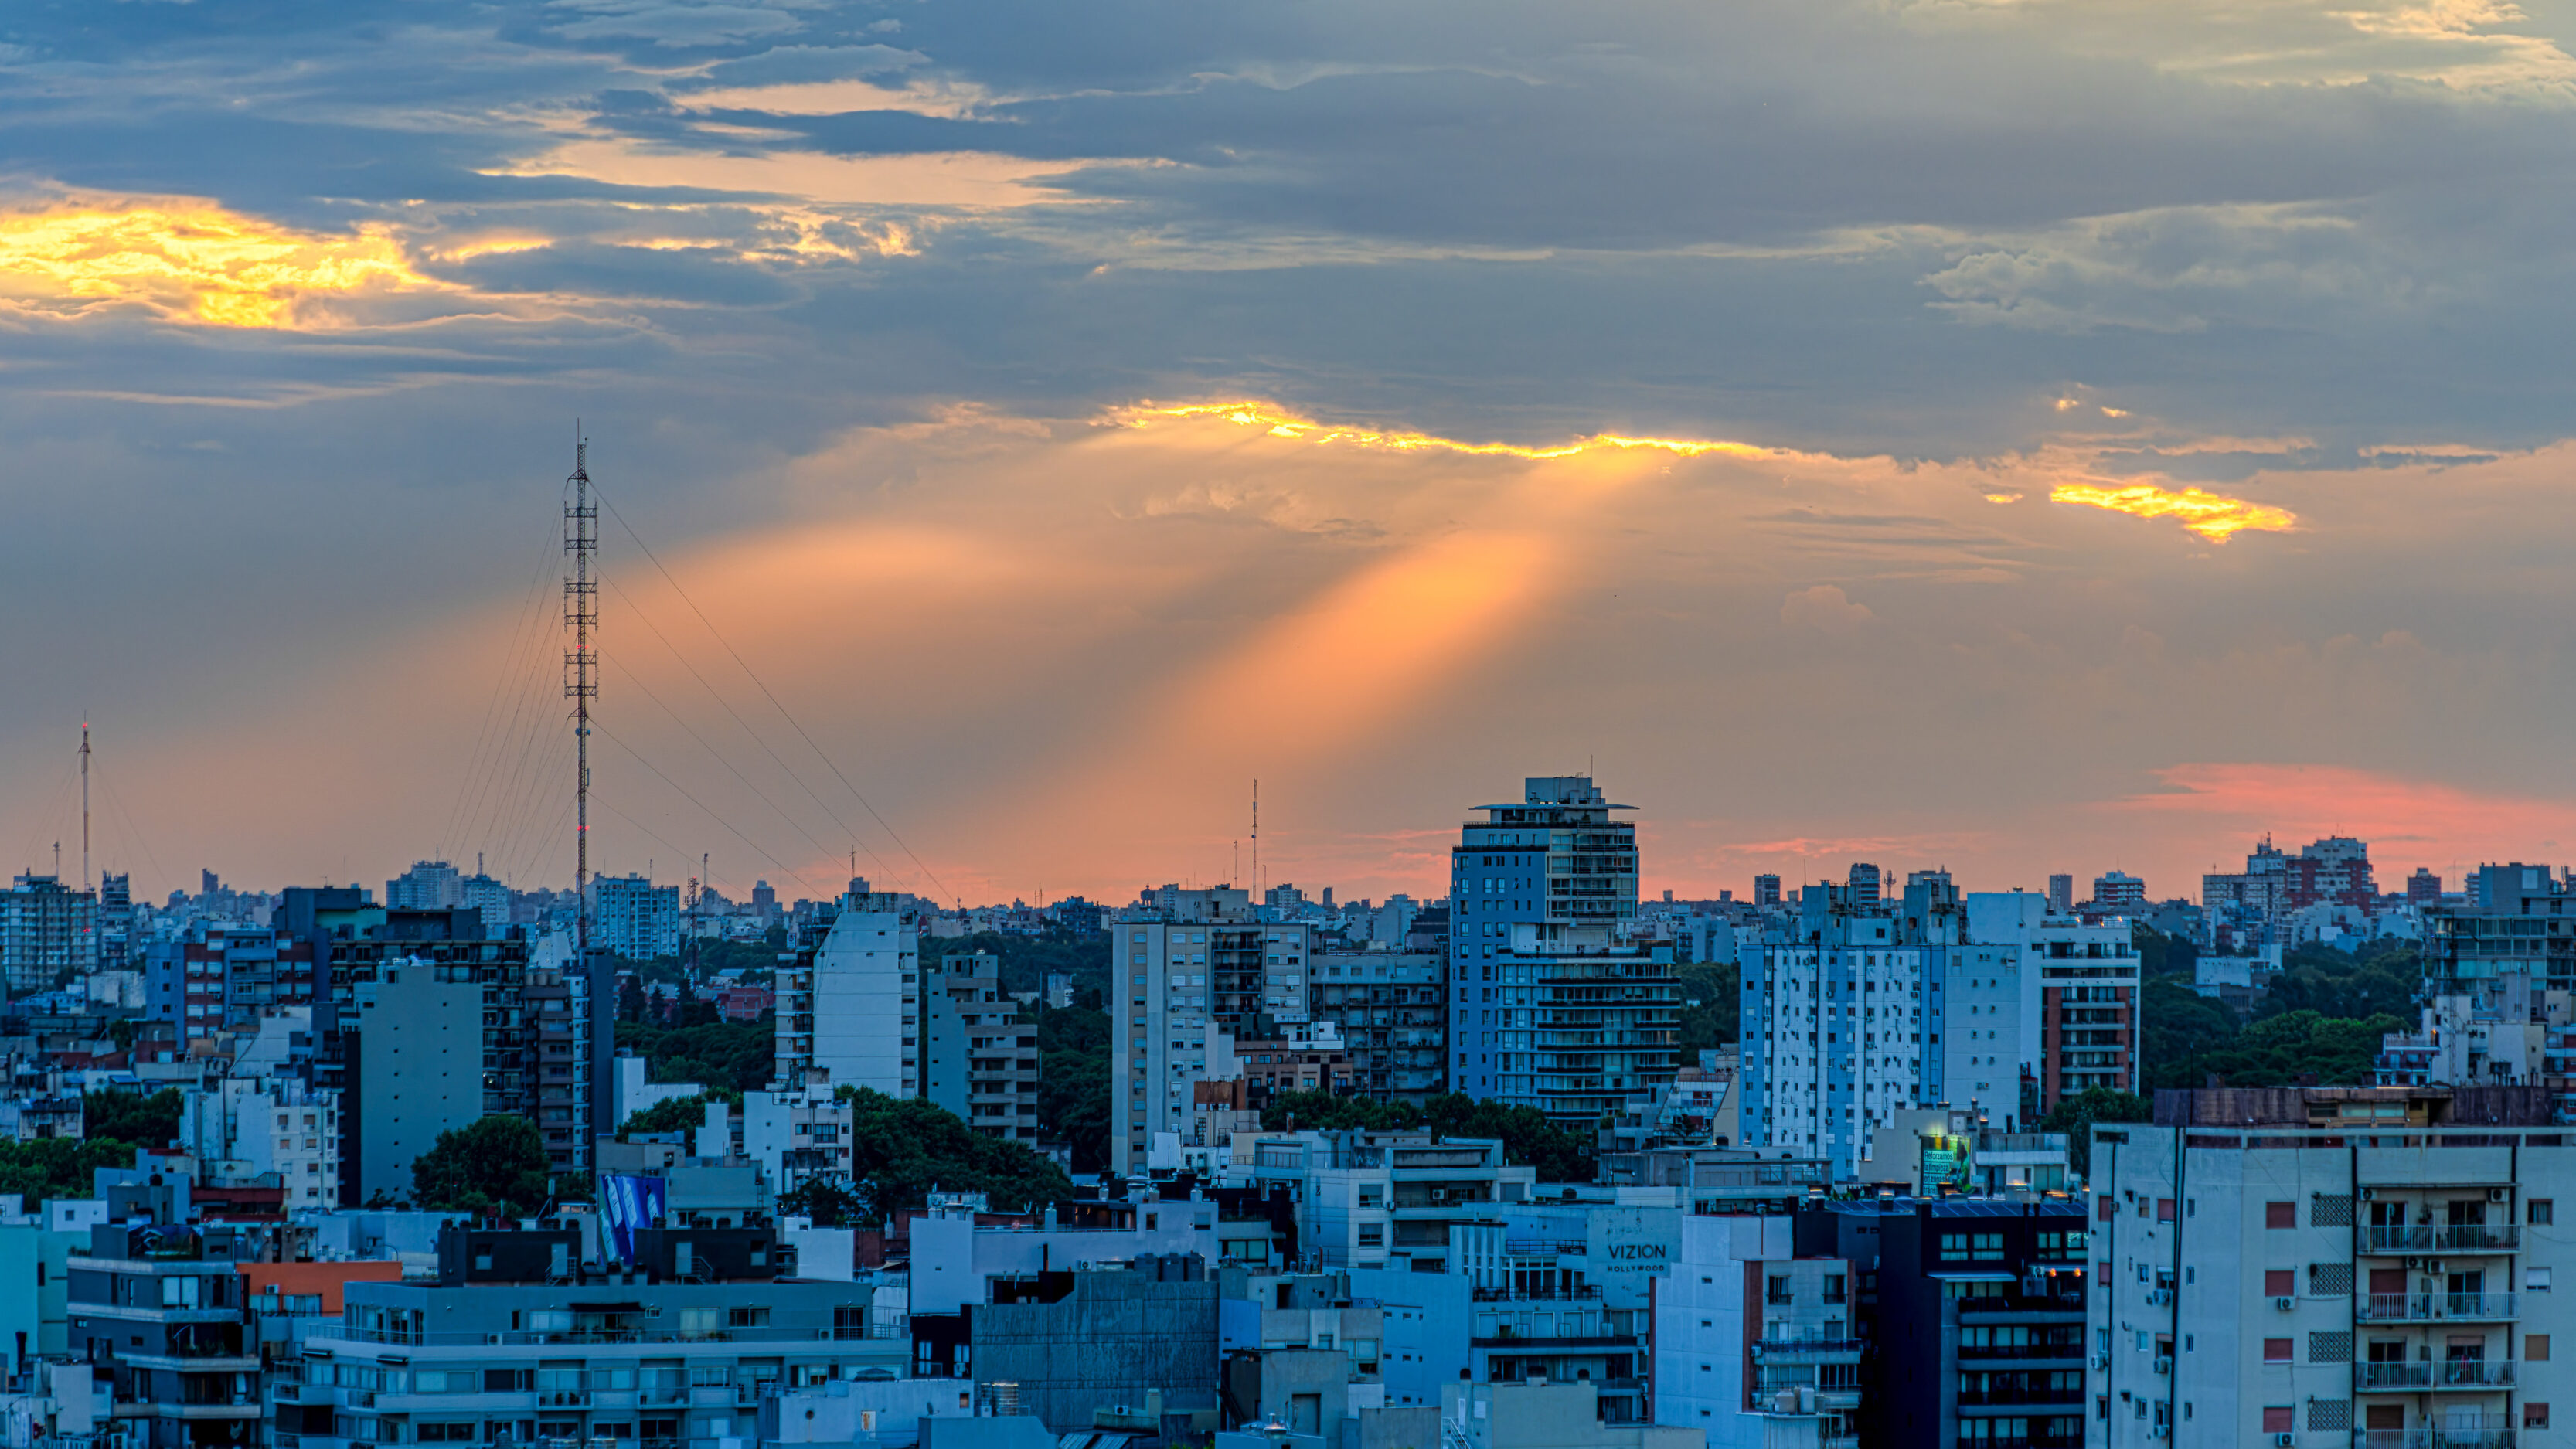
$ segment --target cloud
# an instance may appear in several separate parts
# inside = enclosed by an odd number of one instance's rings
[[[1794,628],[1811,627],[1829,634],[1845,634],[1871,621],[1875,616],[1867,606],[1849,599],[1839,585],[1821,584],[1787,594],[1779,612],[1781,622]]]
[[[2481,792],[2431,780],[2347,767],[2314,764],[2190,762],[2155,770],[2160,787],[2113,803],[2110,809],[2132,815],[2199,820],[2245,837],[2271,833],[2286,843],[2335,834],[2355,836],[2373,842],[2383,890],[2395,888],[2400,865],[2428,865],[2457,885],[2462,867],[2506,859],[2549,862],[2576,842],[2576,802],[2546,794]]]
[[[2173,492],[2151,484],[2107,485],[2071,481],[2056,485],[2049,494],[2053,502],[2077,504],[2144,518],[2175,518],[2188,530],[2214,543],[2225,543],[2238,531],[2284,531],[2297,527],[2296,516],[2281,508],[2206,492],[2194,486]]]
[[[399,247],[378,227],[343,236],[305,234],[226,211],[210,202],[181,199],[90,198],[55,202],[36,209],[0,213],[0,300],[64,315],[130,305],[165,320],[231,327],[277,328],[325,321],[321,300],[434,285],[414,271]]]

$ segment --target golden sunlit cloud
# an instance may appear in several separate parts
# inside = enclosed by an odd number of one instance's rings
[[[2296,527],[2296,516],[2284,509],[2186,487],[2177,493],[2149,484],[2110,486],[2087,483],[2061,483],[2051,488],[2051,501],[2084,505],[2144,518],[2175,518],[2190,531],[2214,543],[2226,543],[2238,530],[2287,531]]]
[[[100,305],[137,303],[166,318],[227,327],[270,328],[295,326],[295,304],[306,297],[433,285],[413,271],[400,248],[380,230],[362,228],[356,235],[303,234],[200,201],[171,200],[133,205],[67,205],[0,216],[0,297],[77,311]]]
[[[1658,450],[1688,457],[1720,454],[1749,457],[1780,457],[1781,450],[1733,441],[1636,437],[1602,433],[1547,447],[1471,442],[1412,432],[1391,432],[1320,423],[1262,402],[1224,402],[1155,408],[1149,404],[1117,411],[1110,420],[1126,426],[1142,427],[1159,418],[1219,418],[1242,426],[1257,427],[1274,436],[1323,443],[1345,443],[1360,447],[1509,457],[1546,461],[1608,451]]]

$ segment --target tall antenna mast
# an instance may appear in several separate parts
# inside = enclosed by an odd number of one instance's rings
[[[591,701],[597,696],[596,657],[590,638],[597,625],[597,584],[591,575],[592,557],[597,548],[597,506],[591,502],[586,467],[586,439],[577,439],[576,468],[570,478],[575,499],[565,506],[566,552],[572,556],[573,570],[565,584],[565,622],[573,635],[573,647],[565,657],[565,695],[572,700],[577,759],[576,810],[576,840],[577,962],[587,963],[590,907],[587,897],[587,796],[591,778],[587,762]]]
[[[1262,901],[1260,879],[1258,809],[1258,781],[1256,776],[1252,782],[1251,817],[1251,869],[1252,903],[1257,907]]]
[[[85,718],[82,725],[81,763],[82,801],[82,861],[83,867],[82,888],[85,892],[92,887],[91,864],[91,838],[89,784],[91,749],[88,723]]]

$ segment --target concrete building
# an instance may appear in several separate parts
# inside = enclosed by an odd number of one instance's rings
[[[2049,875],[2046,897],[2049,910],[2059,914],[2070,914],[2074,911],[2073,885],[2074,877],[2069,873],[2057,873]]]
[[[174,1225],[116,1223],[93,1227],[87,1249],[66,1258],[70,1352],[112,1381],[116,1425],[135,1449],[200,1449],[206,1445],[253,1443],[262,1413],[260,1359],[256,1343],[247,1340],[244,1281],[225,1251],[184,1256],[164,1251],[164,1239],[174,1234],[193,1241],[201,1236]]]
[[[1665,1044],[1604,1041],[1601,1026],[1588,1022],[1571,1035],[1550,1031],[1552,1008],[1569,1002],[1542,977],[1546,962],[1524,958],[1517,973],[1507,972],[1516,945],[1538,950],[1607,943],[1616,927],[1637,915],[1638,859],[1634,822],[1612,820],[1612,812],[1634,808],[1611,804],[1588,776],[1528,777],[1521,802],[1480,806],[1484,819],[1468,821],[1451,853],[1449,1088],[1475,1097],[1536,1106],[1612,1094],[1619,1089],[1566,1091],[1567,1080],[1653,1073],[1607,1071],[1587,1060],[1606,1046]],[[1558,1079],[1556,1090],[1541,1087],[1541,1076]]]
[[[97,968],[99,943],[95,892],[69,888],[56,876],[28,872],[16,877],[10,889],[0,892],[0,980],[12,996],[48,989],[65,974],[84,974]]]
[[[1856,1424],[1861,1442],[1898,1449],[1951,1449],[1958,1445],[2078,1445],[2084,1433],[2086,1283],[2089,1266],[2085,1208],[2072,1199],[1898,1198],[1814,1204],[1800,1212],[1795,1231],[1800,1258],[1839,1259],[1850,1264],[1861,1335],[1870,1346],[1861,1363]]]
[[[1329,1269],[1389,1269],[1429,1272],[1454,1270],[1453,1235],[1466,1225],[1503,1225],[1506,1205],[1528,1201],[1535,1189],[1536,1169],[1506,1164],[1500,1141],[1438,1138],[1422,1133],[1336,1131],[1262,1134],[1253,1140],[1248,1180],[1256,1187],[1284,1186],[1296,1204],[1300,1246],[1314,1266]]]
[[[1216,1287],[1202,1258],[1188,1254],[1170,1257],[1142,1256],[1120,1270],[1042,1272],[1029,1278],[995,1280],[986,1301],[965,1307],[974,1378],[979,1389],[1008,1399],[1060,1434],[1092,1429],[1097,1412],[1117,1405],[1139,1410],[1154,1400],[1157,1434],[1167,1426],[1215,1430],[1219,1404]]]
[[[2154,1124],[2095,1127],[2092,1150],[2098,1188],[2089,1254],[2098,1265],[2090,1319],[2087,1443],[2095,1448],[2345,1442],[2401,1448],[2545,1443],[2556,1387],[2553,1345],[2576,1329],[2576,1303],[2553,1293],[2556,1270],[2576,1267],[2553,1204],[2576,1193],[2576,1171],[2540,1086],[2219,1089],[2157,1093]]]
[[[782,1391],[905,1371],[911,1344],[874,1330],[868,1292],[849,1283],[777,1281],[768,1228],[641,1229],[635,1268],[609,1273],[582,1260],[577,1229],[450,1230],[440,1241],[436,1282],[347,1282],[340,1317],[319,1321],[303,1339],[299,1371],[277,1376],[271,1433],[308,1449],[399,1443],[700,1442],[752,1438],[762,1400]]]
[[[2484,864],[2468,878],[2465,902],[2425,910],[2423,999],[2417,1029],[2385,1037],[2376,1076],[2380,1085],[2547,1086],[2558,1121],[2576,1121],[2576,1087],[2566,1067],[2572,992],[2576,992],[2576,915],[2567,878],[2549,867]]]
[[[2126,920],[2089,923],[2079,917],[2050,912],[2027,892],[1973,893],[1964,898],[1966,937],[1948,969],[1942,1084],[1951,1103],[1981,1106],[2007,1130],[2033,1123],[2064,1098],[2094,1087],[2138,1091],[2142,1061],[2137,1036],[2141,964]]]
[[[439,1133],[463,1128],[485,1115],[484,988],[471,970],[422,962],[384,966],[369,979],[353,983],[348,1029],[353,1036],[350,1073],[357,1109],[349,1118],[343,1152],[352,1171],[343,1200],[355,1205],[383,1197],[409,1201],[414,1191],[412,1164],[434,1146]]]
[[[208,922],[181,939],[155,942],[144,950],[146,1017],[174,1022],[181,1047],[231,1034],[255,1032],[262,1020],[286,1010],[314,1007],[317,997],[316,943],[282,935],[270,926],[236,922]]]
[[[235,1076],[206,1087],[183,1090],[178,1139],[180,1149],[196,1158],[204,1181],[217,1186],[273,1185],[284,1189],[284,1202],[289,1211],[332,1211],[341,1205],[339,1093],[315,1090],[293,1077],[254,1078]]]
[[[1419,1102],[1442,1089],[1446,1063],[1446,1001],[1444,960],[1437,952],[1372,950],[1322,953],[1311,960],[1310,1007],[1316,1024],[1334,1023],[1350,1060],[1352,1090],[1378,1100]]]
[[[2146,903],[2145,884],[2142,879],[2114,870],[2094,879],[2092,904],[2100,910],[2114,912],[2143,910]]]
[[[466,905],[462,876],[456,867],[445,861],[418,861],[403,875],[387,880],[384,901],[389,909],[423,910],[450,910]]]
[[[1802,1255],[1791,1216],[1684,1217],[1672,1275],[1657,1285],[1652,1314],[1651,1420],[1658,1425],[1704,1433],[1708,1445],[1774,1449],[1855,1449],[1862,1406],[1858,1279],[1851,1261],[1830,1254]]]
[[[1157,1135],[1192,1136],[1196,1083],[1237,1077],[1234,1043],[1247,1038],[1284,1039],[1311,1022],[1309,985],[1312,929],[1307,923],[1255,920],[1245,892],[1228,888],[1187,892],[1165,886],[1110,921],[1112,1038],[1110,1152],[1114,1171],[1141,1172]]]
[[[919,1092],[922,996],[917,915],[902,895],[869,891],[846,898],[819,942],[800,947],[796,961],[777,973],[775,1085],[781,1089],[857,1087],[900,1098]]]
[[[677,955],[681,939],[681,923],[678,886],[658,887],[641,875],[617,877],[603,875],[592,878],[591,946],[630,961],[644,961]]]
[[[852,1105],[839,1101],[833,1092],[818,1087],[789,1091],[744,1093],[742,1133],[743,1156],[760,1165],[777,1194],[783,1195],[808,1182],[819,1180],[847,1186],[851,1179],[851,1137],[854,1113]]]
[[[998,958],[986,953],[956,953],[924,969],[920,1095],[961,1118],[981,1134],[1034,1146],[1039,1136],[1037,1113],[1038,1061],[1036,1023],[1019,1021],[1018,1002],[1001,988]]]
[[[1840,1177],[1857,1176],[1873,1145],[1872,1134],[1906,1109],[1940,1100],[1946,947],[1938,942],[1910,941],[1898,916],[1856,906],[1846,889],[1826,884],[1804,889],[1798,937],[1789,943],[1769,945],[1743,971],[1741,1017],[1746,1045],[1742,1067],[1743,1123],[1747,1142],[1829,1160]]]
[[[953,1314],[973,1303],[988,1301],[992,1283],[1065,1270],[1075,1266],[1145,1258],[1194,1256],[1212,1265],[1219,1260],[1219,1206],[1205,1199],[1112,1204],[1081,1225],[1060,1222],[1050,1210],[1038,1226],[978,1224],[971,1204],[941,1207],[911,1221],[910,1307],[914,1314]]]

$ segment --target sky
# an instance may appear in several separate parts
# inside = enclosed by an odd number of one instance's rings
[[[1942,866],[1974,890],[2126,869],[2166,899],[2271,836],[2367,838],[2387,888],[2414,868],[2576,859],[2576,793],[2553,722],[2570,713],[2576,286],[2576,3],[2481,0],[1807,0],[1563,4],[570,0],[137,3],[13,7],[0,39],[0,844],[12,869],[79,871],[78,736],[92,725],[92,858],[152,897],[198,884],[379,883],[417,858],[477,859],[521,885],[570,883],[572,762],[561,686],[561,506],[579,435],[605,503],[591,866],[823,897],[857,873],[944,899],[1130,898],[1146,884],[1248,882],[1256,779],[1262,882],[1437,895],[1459,823],[1533,774],[1590,773],[1639,820],[1648,893]]]

